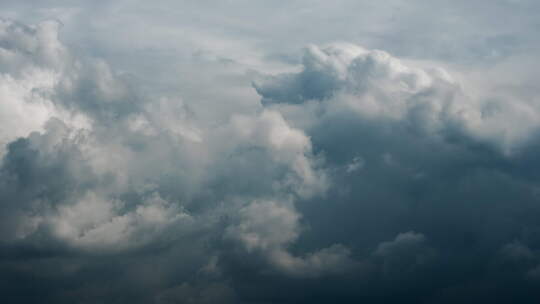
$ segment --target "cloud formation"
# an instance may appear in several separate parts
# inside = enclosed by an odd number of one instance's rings
[[[303,277],[317,277],[329,273],[350,271],[355,267],[355,262],[349,258],[350,250],[339,244],[335,244],[330,247],[311,253],[307,253],[305,258],[292,256],[285,248],[297,239],[300,233],[299,224],[299,214],[289,206],[270,201],[254,202],[240,210],[240,223],[235,227],[230,227],[227,232],[230,237],[237,239],[243,244],[248,252],[259,251],[267,259],[270,264],[286,274]]]
[[[312,101],[322,101],[325,112],[352,111],[365,120],[385,120],[400,121],[407,127],[416,129],[421,132],[455,134],[473,137],[475,141],[484,141],[489,142],[503,149],[511,149],[525,140],[538,129],[538,112],[535,107],[519,100],[515,100],[511,103],[494,100],[474,99],[463,89],[462,85],[445,70],[439,67],[422,67],[404,63],[386,52],[378,50],[367,50],[356,45],[344,44],[336,44],[325,47],[309,46],[304,52],[301,72],[264,77],[260,83],[255,82],[254,87],[262,97],[263,104],[285,103],[300,104]]]
[[[88,7],[62,1],[44,1],[29,15],[23,13],[24,4],[7,1],[4,7],[22,19],[53,14],[70,21],[63,28],[60,21],[24,22],[0,19],[0,288],[12,303],[357,303],[536,302],[540,296],[536,287],[540,274],[540,239],[537,166],[539,113],[535,86],[489,87],[490,77],[443,63],[441,45],[427,44],[432,53],[408,45],[399,51],[395,43],[378,43],[370,34],[372,45],[387,46],[392,53],[351,43],[323,43],[316,38],[301,51],[278,47],[251,37],[247,28],[221,17],[203,26],[194,20],[185,30],[183,49],[174,43],[175,30],[163,25],[176,17],[174,9],[162,19],[148,26],[149,36],[133,42],[134,54],[124,50],[131,31],[116,41],[99,30],[99,24],[115,9],[121,21],[144,8],[137,0],[129,7],[98,2]],[[451,62],[463,63],[474,59],[482,64],[504,60],[512,66],[514,48],[501,46],[505,38],[495,26],[492,40],[480,40],[475,55],[461,49],[471,37],[463,37]],[[74,39],[69,26],[82,26],[74,16],[91,11],[97,15],[90,36]],[[265,9],[273,17],[293,4],[250,4],[245,14]],[[278,27],[281,19],[253,24],[253,31],[270,34],[267,24],[276,24],[275,39],[291,41]],[[310,20],[315,12],[327,9],[329,16],[344,14],[319,1],[309,10],[293,12]],[[432,6],[420,1],[398,16],[412,15]],[[208,11],[210,17],[220,15],[203,4],[186,4],[186,9]],[[313,32],[301,26],[293,28],[298,38]],[[156,44],[154,39],[162,39],[165,49],[140,50]],[[534,4],[522,0],[512,4],[519,11]],[[481,45],[493,45],[497,53],[490,57]],[[426,19],[402,28],[414,32]],[[523,34],[517,38],[524,45],[536,45]],[[326,37],[336,29],[329,28],[312,37]],[[214,32],[213,22],[228,25],[220,32]],[[493,10],[510,5],[507,1],[496,1]],[[398,33],[385,32],[381,39],[388,41]],[[425,37],[410,34],[413,41],[426,41]],[[459,11],[466,5],[460,1],[452,5]],[[81,50],[88,43],[96,43],[95,49]],[[392,11],[386,6],[375,6],[373,10]],[[345,6],[367,5],[341,1]],[[353,38],[343,29],[341,38]],[[520,28],[510,21],[510,30]]]

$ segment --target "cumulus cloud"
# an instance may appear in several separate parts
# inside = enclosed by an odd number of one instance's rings
[[[303,57],[301,72],[264,77],[253,85],[262,98],[262,102],[266,104],[285,103],[296,104],[308,102],[313,100],[323,102],[321,111],[329,112],[350,111],[358,114],[362,119],[400,121],[404,126],[424,132],[450,134],[459,134],[472,137],[476,140],[489,142],[507,151],[511,150],[528,139],[538,128],[537,120],[538,111],[525,101],[515,100],[511,103],[494,100],[475,100],[463,89],[462,85],[441,67],[426,67],[403,62],[384,51],[370,50],[351,44],[334,44],[323,48],[312,46],[306,48]]]
[[[239,240],[245,247],[248,252],[257,252],[263,255],[273,267],[287,274],[303,277],[315,277],[330,273],[337,273],[349,271],[355,267],[355,263],[350,257],[350,250],[340,244],[336,244],[312,253],[307,253],[305,257],[296,257],[286,250],[300,235],[300,216],[293,208],[290,203],[280,203],[273,201],[255,201],[240,210],[240,223],[234,227],[230,227],[227,232],[230,237]]]
[[[3,151],[6,144],[20,136],[26,136],[33,131],[40,131],[47,120],[53,117],[60,117],[67,122],[80,126],[86,124],[83,115],[71,115],[64,109],[57,107],[51,97],[60,80],[61,74],[65,64],[69,61],[69,54],[67,50],[58,39],[59,24],[53,21],[43,22],[34,26],[29,26],[11,21],[2,20],[0,27],[0,52],[1,82],[0,95],[3,101],[0,106],[1,111],[2,131],[0,131],[0,142]]]
[[[11,248],[25,246],[37,251],[75,252],[82,257],[99,253],[110,256],[132,255],[141,250],[174,246],[180,243],[190,244],[184,256],[206,251],[197,261],[201,264],[190,273],[209,273],[205,260],[218,254],[209,249],[201,250],[194,242],[202,246],[221,226],[220,217],[228,213],[248,220],[252,206],[236,205],[235,200],[271,195],[290,196],[286,210],[294,219],[285,230],[291,235],[275,242],[273,219],[245,229],[254,229],[258,242],[255,247],[266,250],[272,268],[285,268],[284,275],[318,276],[348,261],[348,249],[338,246],[307,254],[306,260],[287,253],[286,247],[299,237],[298,222],[299,216],[292,205],[294,200],[323,195],[329,185],[323,166],[324,160],[313,153],[310,139],[302,130],[291,127],[279,112],[262,110],[249,114],[237,114],[218,123],[201,120],[180,98],[168,96],[149,96],[136,89],[129,77],[116,72],[102,59],[76,58],[58,41],[58,27],[56,23],[44,23],[34,27],[3,20],[7,34],[0,38],[6,54],[17,58],[1,63],[5,98],[6,119],[2,121],[4,154],[0,170],[0,199],[2,203],[2,244]],[[186,293],[199,292],[182,282],[178,288],[166,287],[159,295],[148,293],[158,302]],[[206,302],[208,287],[205,281],[198,284]],[[221,292],[218,284],[216,297],[230,293],[226,286]],[[192,235],[203,231],[208,236],[198,240]],[[211,273],[220,273],[218,263],[214,262]],[[229,204],[225,210],[219,204]]]
[[[399,233],[394,240],[380,243],[374,253],[375,256],[382,257],[383,261],[382,271],[386,275],[396,276],[396,274],[401,276],[416,270],[416,268],[421,267],[428,263],[432,263],[435,256],[435,252],[425,245],[425,235],[412,232]]]
[[[85,248],[100,248],[109,249],[114,245],[114,250],[122,249],[129,246],[144,244],[153,239],[169,226],[178,221],[190,221],[190,216],[181,210],[176,210],[177,207],[164,200],[157,194],[152,195],[134,209],[127,212],[117,211],[123,207],[120,201],[111,202],[97,196],[93,193],[88,193],[73,205],[60,207],[57,215],[50,219],[53,231],[59,238],[64,239],[75,246]]]
[[[311,144],[310,140],[301,130],[290,127],[279,112],[269,111],[264,110],[259,116],[253,117],[237,116],[232,119],[233,132],[239,135],[241,141],[251,146],[269,150],[274,162],[282,164],[291,169],[293,174],[288,174],[283,181],[283,186],[292,185],[296,191],[301,196],[308,196],[319,193],[324,192],[327,186],[324,171],[317,170],[317,160],[313,157]]]
[[[414,42],[427,41],[413,30],[425,27],[425,35],[434,34],[425,24],[431,4],[416,2],[403,8],[399,2],[371,5],[338,1],[353,12],[376,11],[393,16],[427,16],[390,33],[373,25],[395,23],[364,21],[365,40],[336,20],[320,21],[321,10],[332,16],[349,16],[335,4],[315,2],[307,9],[301,1],[288,4],[243,3],[246,9],[233,12],[219,3],[220,14],[207,3],[182,3],[184,11],[196,11],[206,23],[179,17],[172,3],[153,12],[164,17],[147,23],[144,2],[88,4],[44,1],[31,13],[22,12],[26,5],[10,1],[2,5],[21,18],[38,19],[50,14],[63,16],[64,28],[58,20],[30,23],[0,20],[0,287],[12,302],[113,303],[386,303],[505,302],[535,303],[540,297],[537,291],[540,239],[537,160],[538,119],[537,90],[530,74],[510,73],[496,63],[502,61],[520,71],[511,60],[517,46],[502,47],[505,37],[495,25],[489,22],[493,39],[456,38],[456,56],[442,62],[444,41],[438,38],[424,49],[389,41],[401,32]],[[248,28],[224,16],[225,11],[253,21]],[[291,28],[281,11],[291,12],[301,24]],[[325,37],[363,42],[365,47],[350,43],[330,43]],[[459,1],[441,6],[461,11],[467,5]],[[307,28],[319,22],[337,24],[317,31]],[[449,64],[467,62],[473,57],[479,64],[470,68]],[[516,10],[535,6],[527,1],[510,5]],[[496,0],[494,12],[511,4]],[[533,46],[524,33],[518,40],[524,45]],[[499,86],[510,78],[515,74],[511,88]],[[441,29],[453,23],[441,17]],[[509,21],[508,32],[521,28]],[[143,24],[146,32],[131,38]],[[472,43],[476,53],[462,50]],[[266,39],[284,42],[280,47]],[[306,40],[313,42],[299,52]],[[494,63],[489,72],[482,65]]]
[[[56,40],[58,28],[47,23],[35,29],[15,24],[11,25],[30,43],[20,43],[18,52],[26,53],[35,60],[34,49],[40,49],[39,43],[43,43],[44,58],[49,58],[51,62],[39,61],[28,63],[37,70],[58,70],[53,82],[47,84],[47,104],[52,110],[41,117],[31,117],[35,127],[24,133],[9,134],[12,140],[18,136],[24,137],[8,145],[8,152],[2,165],[6,184],[4,194],[11,188],[11,197],[5,200],[21,200],[20,191],[25,191],[30,210],[25,213],[31,223],[50,224],[54,235],[80,245],[107,246],[127,242],[135,233],[139,237],[146,232],[154,219],[156,225],[168,224],[186,215],[178,205],[183,202],[168,202],[160,197],[160,193],[175,200],[188,197],[160,188],[167,174],[184,175],[185,187],[202,187],[210,168],[224,167],[222,156],[246,149],[256,148],[262,151],[260,166],[275,171],[274,175],[283,177],[283,181],[270,184],[269,191],[293,191],[302,197],[323,192],[326,186],[323,172],[317,169],[309,138],[302,131],[290,127],[278,112],[265,111],[255,116],[236,116],[229,122],[217,128],[190,118],[190,113],[181,100],[162,98],[143,102],[144,95],[137,95],[126,80],[117,75],[101,60],[74,60],[69,67],[60,68],[60,64],[50,57],[55,50],[68,51]],[[8,98],[8,102],[23,106],[43,103],[40,95],[17,98]],[[58,113],[74,113],[86,119],[87,125],[68,124]],[[38,183],[54,172],[57,179],[65,179],[65,184],[55,184],[56,189]],[[138,198],[137,205],[130,205],[121,198],[133,192]],[[27,79],[21,79],[31,93],[36,90],[35,85]],[[210,133],[213,129],[227,138],[228,143]],[[171,166],[184,167],[183,172],[170,172]],[[3,38],[7,45],[14,40],[13,35]],[[38,187],[32,191],[21,187]],[[23,115],[31,115],[32,111],[24,111]],[[5,130],[15,129],[6,124]],[[13,77],[8,71],[4,77]],[[208,153],[206,160],[201,153]]]

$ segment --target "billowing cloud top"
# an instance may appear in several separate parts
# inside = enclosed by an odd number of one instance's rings
[[[154,6],[137,1],[86,5],[61,1],[45,1],[32,8],[9,0],[3,6],[7,15],[0,22],[0,284],[9,303],[359,303],[457,303],[538,303],[540,274],[539,175],[536,170],[540,124],[539,91],[533,60],[538,42],[510,17],[504,31],[485,11],[474,16],[479,25],[489,29],[475,37],[439,36],[448,26],[463,27],[476,5],[459,2],[442,5],[438,28],[422,27],[432,18],[422,13],[433,5],[418,1],[405,5],[395,1],[369,7],[371,11],[394,18],[395,27],[375,26],[345,10],[371,6],[363,2],[268,4],[239,1],[246,15],[221,5],[160,2]],[[290,18],[311,24],[315,14],[323,12],[335,21],[365,22],[363,39],[339,24],[329,27],[294,26]],[[490,4],[493,15],[505,9],[522,22],[534,23],[526,11],[538,6],[530,1],[496,1]],[[425,43],[425,49],[394,41],[401,34],[414,44]],[[254,21],[248,27],[233,20],[235,16]],[[455,47],[448,57],[444,46],[453,43]],[[415,21],[395,20],[422,15]]]

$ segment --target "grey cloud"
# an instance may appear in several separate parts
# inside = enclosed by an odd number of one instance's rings
[[[425,239],[424,235],[411,232],[402,233],[398,234],[394,240],[389,242],[380,243],[375,252],[376,255],[385,256],[391,255],[398,251],[403,250],[407,250],[412,247],[413,248],[424,243]]]
[[[462,85],[445,70],[439,67],[425,67],[403,62],[383,51],[369,50],[350,44],[336,44],[323,48],[312,46],[305,50],[302,72],[269,76],[253,86],[262,97],[262,104],[299,104],[313,100],[321,102],[319,107],[315,102],[314,115],[333,115],[337,112],[344,111],[357,113],[363,119],[401,121],[405,127],[421,132],[440,134],[449,137],[457,136],[470,137],[475,141],[490,143],[510,153],[515,148],[529,139],[538,129],[537,119],[538,109],[524,100],[514,97],[511,103],[498,100],[483,99],[475,100],[464,89]],[[285,111],[293,111],[300,108],[291,107]],[[316,84],[320,80],[324,85]]]
[[[363,1],[263,3],[255,1],[222,2],[112,2],[42,1],[34,5],[6,0],[2,5],[7,15],[22,20],[0,22],[0,221],[0,289],[14,303],[405,303],[505,302],[536,303],[540,242],[537,163],[538,117],[533,49],[536,45],[533,1],[428,2],[424,1],[373,3]],[[496,15],[510,11],[505,23]],[[60,22],[41,20],[51,16]]]
[[[222,216],[241,214],[246,200],[270,195],[289,196],[291,200],[321,195],[328,187],[322,160],[313,154],[309,138],[300,130],[291,127],[278,112],[262,110],[257,113],[235,115],[218,124],[201,120],[178,98],[148,96],[131,87],[130,79],[116,73],[102,60],[80,59],[67,55],[61,63],[31,60],[38,55],[31,51],[41,44],[47,46],[50,41],[37,39],[41,33],[13,23],[13,27],[20,28],[23,37],[36,38],[39,45],[22,45],[14,54],[23,53],[32,74],[39,76],[36,71],[49,71],[53,80],[44,93],[9,100],[18,106],[42,100],[50,109],[35,126],[24,133],[10,134],[1,166],[2,245],[17,253],[19,248],[26,248],[37,257],[51,252],[72,257],[78,261],[74,268],[57,277],[50,270],[57,261],[32,260],[32,268],[44,271],[43,275],[60,284],[68,277],[79,277],[88,267],[91,277],[100,267],[92,265],[96,255],[103,255],[109,261],[158,252],[163,268],[172,263],[168,256],[183,244],[190,244],[180,256],[193,265],[190,269],[170,274],[168,279],[153,288],[139,300],[167,301],[171,298],[184,297],[196,299],[204,292],[203,301],[211,301],[208,290],[216,290],[216,298],[235,293],[227,288],[206,286],[209,279],[191,283],[211,259],[221,253],[205,243],[224,237]],[[271,254],[277,267],[293,262],[292,273],[313,272],[317,274],[347,261],[348,250],[342,247],[332,247],[309,255],[307,262],[286,253],[282,244],[276,244],[278,250]],[[66,298],[79,297],[92,299],[104,297],[111,293],[105,286],[89,280],[94,286],[75,286],[64,293]],[[129,284],[143,284],[159,273],[148,273],[144,267],[118,266],[110,270],[119,278],[131,272],[149,274],[149,278],[135,276]],[[15,254],[1,263],[8,273],[16,273],[21,265]],[[32,92],[36,84],[6,69],[4,77],[20,77],[20,85]],[[237,157],[246,171],[231,170],[231,159]],[[22,272],[15,285],[33,281]],[[59,290],[44,290],[52,300],[59,298]],[[263,235],[260,241],[272,243],[272,235]],[[256,152],[253,160],[242,158],[252,150]],[[253,180],[252,174],[266,172],[260,180]],[[274,225],[260,225],[261,229],[274,230]],[[56,44],[56,27],[49,36]],[[214,273],[220,273],[220,265],[214,262]],[[192,283],[200,287],[189,288]]]
[[[63,45],[58,39],[58,29],[61,23],[54,21],[45,21],[35,26],[31,26],[6,20],[2,20],[1,28],[2,54],[0,58],[3,71],[16,75],[23,73],[34,65],[50,67],[59,67],[66,58],[67,52]]]
[[[300,215],[289,204],[270,201],[256,201],[240,210],[240,223],[235,227],[230,227],[227,232],[230,237],[239,240],[246,248],[247,252],[259,251],[268,261],[277,270],[293,276],[304,277],[316,277],[330,273],[337,273],[351,271],[356,267],[355,262],[350,257],[350,250],[339,244],[335,244],[331,246],[312,253],[307,253],[305,257],[297,257],[290,254],[286,249],[299,237],[300,231],[299,223]]]
[[[352,46],[339,45],[321,49],[316,71],[307,63],[300,73],[274,76],[255,86],[268,107],[278,110],[292,123],[306,130],[316,150],[323,151],[336,185],[322,202],[307,202],[299,204],[299,210],[312,226],[301,243],[308,247],[317,242],[341,242],[352,248],[375,248],[375,258],[362,260],[372,267],[374,286],[387,288],[388,297],[378,295],[375,288],[367,295],[385,303],[408,299],[437,290],[424,300],[436,303],[452,299],[463,299],[470,295],[474,301],[489,299],[503,302],[514,297],[529,302],[538,297],[530,288],[529,278],[534,276],[535,264],[532,251],[505,245],[516,239],[526,244],[537,244],[537,225],[520,210],[536,213],[535,202],[535,177],[529,175],[519,163],[535,164],[526,155],[536,147],[537,110],[526,101],[512,96],[504,103],[473,99],[462,86],[445,71],[402,62],[384,53],[364,51],[374,58],[374,64],[358,55],[345,56]],[[305,91],[311,88],[287,84],[296,83],[308,73],[325,73],[339,84],[313,100]],[[503,244],[505,254],[532,255],[527,259],[512,262],[498,255]],[[359,154],[364,161],[362,169],[342,175]],[[343,235],[344,230],[365,232],[361,236]],[[415,278],[409,285],[402,282],[405,277]],[[395,241],[380,243],[380,239],[390,239],[397,234]],[[399,233],[407,230],[420,231],[424,234]],[[451,287],[437,288],[438,284],[455,284]],[[475,278],[473,283],[464,283],[471,277]]]
[[[425,238],[423,234],[418,234],[413,232],[399,233],[393,241],[380,243],[374,253],[377,256],[382,257],[383,261],[382,272],[388,276],[403,276],[424,266],[435,261],[436,256],[436,252],[425,244]]]

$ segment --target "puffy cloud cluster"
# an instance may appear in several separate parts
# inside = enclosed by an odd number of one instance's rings
[[[209,104],[172,94],[157,95],[138,85],[146,80],[114,69],[104,60],[78,56],[58,40],[59,23],[47,22],[31,26],[3,20],[0,24],[0,141],[3,150],[0,171],[0,272],[3,279],[0,288],[17,302],[94,303],[314,303],[318,302],[431,303],[516,299],[530,302],[539,296],[533,287],[538,278],[540,235],[536,164],[538,112],[534,104],[520,99],[486,98],[470,92],[444,69],[411,60],[400,60],[383,51],[366,49],[349,43],[306,47],[300,71],[273,75],[254,73],[254,87],[262,100],[232,102],[226,111],[218,98]]]
[[[280,112],[292,125],[305,130],[311,138],[315,151],[324,151],[326,165],[331,173],[333,186],[325,199],[298,204],[299,211],[313,224],[305,237],[306,247],[316,239],[324,243],[342,243],[351,248],[371,248],[371,256],[356,257],[361,265],[356,272],[365,283],[364,295],[347,295],[345,299],[364,298],[385,302],[419,299],[435,303],[461,299],[471,295],[476,300],[491,298],[492,293],[501,297],[495,301],[516,297],[528,302],[538,296],[532,292],[523,297],[517,296],[519,288],[529,289],[535,262],[519,267],[501,261],[500,248],[514,239],[531,244],[537,242],[537,224],[526,213],[538,214],[536,205],[538,176],[529,170],[538,163],[530,156],[537,151],[538,113],[537,105],[517,96],[484,97],[491,95],[467,92],[467,87],[443,69],[410,60],[400,60],[383,51],[371,50],[348,44],[335,44],[325,47],[309,46],[305,51],[300,72],[263,76],[255,81],[254,86],[267,107]],[[380,287],[388,288],[390,295],[377,294]],[[404,278],[415,278],[409,283],[403,283]],[[500,284],[507,284],[505,288],[495,291]]]
[[[406,127],[423,132],[472,137],[476,141],[485,141],[508,152],[528,139],[538,128],[538,110],[536,106],[520,100],[508,100],[475,98],[465,92],[462,85],[443,69],[438,67],[423,67],[427,64],[405,63],[383,51],[377,50],[367,50],[359,46],[347,44],[335,44],[325,47],[309,46],[304,53],[301,72],[267,76],[254,83],[254,87],[263,98],[262,102],[266,104],[300,104],[316,101],[323,102],[322,111],[335,113],[351,111],[359,115],[360,119],[378,121],[387,120],[400,122]]]
[[[0,94],[3,101],[0,106],[0,116],[2,123],[2,131],[0,131],[0,143],[2,147],[2,155],[6,144],[20,136],[27,136],[30,132],[42,130],[44,123],[53,116],[62,117],[66,120],[75,120],[65,110],[55,107],[51,97],[55,87],[59,82],[64,64],[69,61],[67,50],[58,40],[58,30],[59,24],[55,22],[45,22],[36,26],[28,26],[10,21],[2,20],[0,24],[0,67],[1,71]]]
[[[13,256],[4,259],[1,266],[5,269],[17,268],[20,247],[37,253],[55,251],[74,254],[84,261],[99,253],[113,258],[134,255],[138,252],[185,245],[185,261],[199,267],[182,274],[185,278],[179,290],[192,290],[184,284],[198,284],[206,289],[205,283],[188,283],[191,277],[209,267],[206,263],[218,254],[220,250],[200,247],[221,229],[224,215],[234,219],[227,231],[239,229],[238,236],[255,233],[261,245],[255,246],[269,250],[270,268],[278,268],[288,276],[301,272],[316,273],[340,267],[341,254],[349,254],[346,248],[325,249],[309,256],[307,261],[292,256],[284,249],[298,238],[299,216],[292,205],[295,200],[324,195],[329,185],[323,165],[324,160],[313,153],[311,142],[302,130],[291,127],[279,112],[261,109],[251,114],[237,114],[218,123],[201,120],[180,98],[166,96],[150,96],[135,88],[130,78],[115,72],[103,60],[74,58],[58,39],[58,24],[49,22],[30,26],[2,20],[2,34],[0,38],[3,96],[1,105],[5,119],[1,120],[3,156],[0,171],[1,230],[2,246],[14,250]],[[255,218],[264,215],[250,212],[256,206],[249,202],[264,197],[287,197],[285,204],[274,203],[271,207],[290,213],[292,221],[284,228],[290,235],[284,240],[274,241],[274,221],[280,214],[269,214],[270,220],[260,222]],[[178,292],[167,291],[167,286],[156,287],[144,297],[154,297],[159,302]],[[220,273],[216,262],[211,272]]]
[[[50,186],[42,185],[35,191],[27,191],[29,204],[38,201],[46,201],[57,208],[59,222],[64,217],[82,217],[83,212],[88,214],[87,223],[80,225],[98,228],[100,221],[109,225],[117,220],[114,214],[124,209],[121,197],[134,191],[141,199],[140,204],[145,205],[145,195],[154,191],[158,199],[150,199],[150,205],[160,209],[148,209],[132,206],[132,212],[143,217],[147,210],[164,221],[168,216],[162,212],[182,213],[180,209],[164,208],[169,203],[159,197],[163,181],[170,173],[172,180],[178,178],[176,187],[188,191],[189,187],[198,188],[211,181],[215,170],[227,170],[224,159],[249,152],[254,149],[261,163],[254,166],[267,171],[274,182],[267,190],[271,193],[289,193],[304,196],[325,191],[326,183],[323,171],[318,169],[317,160],[311,150],[311,142],[301,130],[291,128],[279,113],[265,110],[251,115],[238,115],[221,125],[216,126],[196,119],[179,99],[145,96],[131,87],[129,82],[113,72],[107,64],[100,60],[69,60],[69,55],[57,38],[57,28],[47,22],[33,27],[3,21],[8,32],[2,41],[6,53],[13,52],[14,56],[30,58],[24,62],[32,77],[41,77],[44,81],[35,83],[27,78],[16,79],[25,87],[21,97],[6,97],[6,110],[16,112],[36,125],[30,128],[16,128],[10,125],[10,120],[4,121],[3,131],[18,130],[6,137],[7,152],[3,162],[4,180],[11,183],[7,188],[15,189],[14,197],[19,195],[24,186],[36,187],[39,182],[55,172],[56,179],[64,179],[66,184],[56,186],[64,194],[39,192],[52,190]],[[189,195],[182,193],[162,193],[172,199],[182,198],[189,200]],[[24,69],[20,66],[15,72],[7,71],[1,75],[9,79]],[[77,125],[68,119],[76,116],[86,123]],[[32,107],[38,107],[44,115],[33,115]],[[82,232],[75,232],[73,237],[79,237]],[[17,91],[16,87],[5,91]],[[97,212],[92,217],[90,210]]]
[[[338,244],[312,253],[307,253],[305,257],[295,257],[285,249],[299,237],[300,231],[299,222],[300,216],[293,207],[277,203],[273,201],[256,201],[240,210],[240,221],[237,226],[229,228],[227,232],[230,237],[239,240],[245,247],[248,252],[258,251],[267,259],[270,264],[286,274],[303,277],[316,277],[330,273],[337,273],[351,271],[356,267],[355,262],[349,258],[350,250]]]

